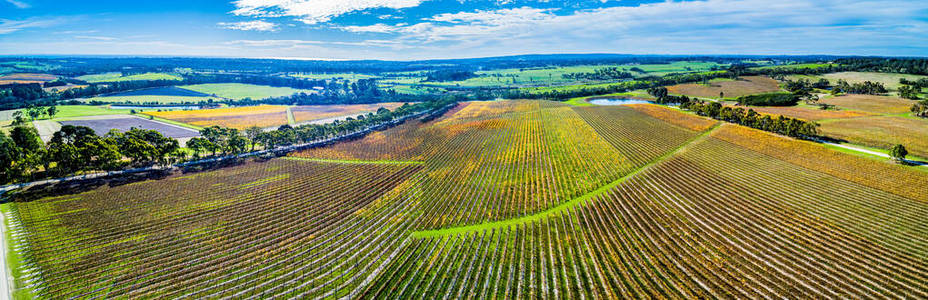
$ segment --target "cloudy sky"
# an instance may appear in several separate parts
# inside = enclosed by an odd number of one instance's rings
[[[309,59],[387,59],[396,60],[479,57],[520,54],[567,53],[698,54],[814,54],[928,56],[928,1],[782,0],[641,1],[637,0],[243,0],[209,1],[78,1],[0,0],[0,55],[47,54],[161,55],[184,56],[304,58]]]

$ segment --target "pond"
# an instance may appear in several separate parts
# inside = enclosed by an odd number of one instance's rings
[[[111,105],[109,109],[124,109],[147,110],[155,110],[159,109],[166,110],[195,110],[200,109],[200,106],[177,106],[179,105],[171,106],[143,106],[121,105]]]
[[[641,104],[650,104],[655,102],[649,101],[636,99],[624,98],[603,98],[599,99],[594,99],[587,101],[596,105],[620,105]]]

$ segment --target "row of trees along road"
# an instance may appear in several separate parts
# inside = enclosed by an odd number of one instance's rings
[[[175,163],[191,159],[198,159],[207,156],[242,154],[261,144],[266,148],[311,142],[344,135],[420,112],[437,110],[455,103],[456,99],[449,98],[443,100],[403,105],[392,111],[382,108],[375,113],[321,125],[313,124],[294,127],[286,125],[275,131],[265,132],[259,128],[250,128],[243,131],[215,126],[202,129],[199,137],[190,139],[186,144],[189,150],[181,148],[176,139],[166,137],[156,131],[133,128],[125,132],[114,130],[100,136],[89,127],[66,125],[54,134],[47,145],[43,144],[35,128],[24,124],[14,127],[8,135],[0,132],[0,183],[25,182],[85,172],[118,170],[123,168]]]

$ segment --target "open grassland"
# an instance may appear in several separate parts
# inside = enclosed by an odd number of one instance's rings
[[[867,81],[882,83],[888,90],[895,90],[899,88],[900,84],[899,82],[901,78],[916,81],[922,78],[926,78],[926,76],[918,75],[889,73],[867,72],[840,72],[836,73],[831,73],[813,76],[807,75],[800,75],[788,76],[788,78],[806,78],[814,81],[820,78],[828,79],[832,84],[836,84],[839,79],[844,80],[851,84],[860,83]]]
[[[254,126],[263,127],[271,127],[289,124],[287,110],[286,106],[261,105],[257,106],[251,106],[211,109],[191,110],[163,111],[159,112],[155,111],[144,112],[144,114],[201,127],[218,126],[242,129]]]
[[[765,76],[747,76],[734,80],[711,80],[708,85],[695,83],[689,84],[682,84],[667,87],[670,93],[674,94],[685,95],[692,97],[713,98],[718,98],[722,91],[725,98],[735,98],[746,95],[775,92],[779,91],[779,83],[775,80]]]
[[[106,106],[76,105],[59,105],[55,107],[58,110],[54,118],[55,120],[101,115],[114,115],[129,114],[132,110],[124,109],[111,109]]]
[[[881,114],[900,114],[909,112],[915,101],[889,96],[859,95],[845,95],[836,97],[830,97],[820,100],[820,102],[836,106],[841,108]]]
[[[397,103],[381,103],[369,104],[347,105],[323,105],[301,106],[296,106],[291,108],[292,115],[296,123],[311,121],[322,120],[339,117],[355,117],[358,115],[375,112],[381,107],[392,111],[404,104],[402,103]]]
[[[928,298],[928,174],[887,162],[832,151],[818,144],[800,141],[654,106],[573,107],[544,101],[465,102],[435,121],[414,121],[360,139],[297,153],[298,158],[276,159],[134,183],[104,185],[76,194],[46,196],[29,202],[24,193],[8,204],[14,247],[24,260],[17,282],[31,282],[41,298],[359,298],[363,299],[448,298],[568,299],[655,298]]]
[[[147,73],[124,76],[120,73],[113,73],[94,74],[75,77],[78,79],[92,83],[107,82],[133,81],[142,80],[182,80],[183,78],[175,74],[163,73]]]
[[[260,85],[233,83],[223,83],[219,84],[204,84],[180,86],[180,88],[194,91],[208,95],[213,95],[224,98],[235,99],[245,99],[243,98],[260,99],[287,96],[302,92],[307,93],[311,93],[314,91],[297,89],[286,87],[276,87]]]
[[[928,157],[928,120],[893,116],[884,116],[880,117],[859,118],[844,120],[836,120],[822,123],[820,130],[827,136],[846,140],[850,142],[878,148],[888,149],[897,144],[903,144],[909,152],[919,157]]]

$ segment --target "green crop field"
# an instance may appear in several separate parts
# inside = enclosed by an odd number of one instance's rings
[[[94,102],[129,104],[194,104],[207,101],[213,97],[202,97],[180,96],[145,95],[139,95],[137,96],[115,96],[95,97],[86,99],[85,102]]]
[[[309,90],[303,90],[284,87],[275,87],[259,85],[232,83],[223,83],[221,84],[205,84],[178,86],[181,88],[211,95],[215,95],[219,97],[233,99],[242,99],[246,98],[257,99],[261,99],[275,97],[289,96],[297,93],[304,92],[309,93]]]
[[[254,161],[215,170],[193,171],[127,184],[100,185],[75,194],[21,193],[2,206],[7,216],[17,293],[47,298],[438,298],[657,298],[850,297],[923,298],[928,296],[928,195],[923,191],[928,173],[869,157],[846,154],[816,144],[711,120],[657,105],[575,107],[548,101],[464,102],[433,122],[412,121],[361,138],[297,152],[288,158]]]
[[[140,80],[179,80],[184,79],[177,75],[165,73],[147,73],[124,76],[120,73],[105,73],[101,74],[95,74],[80,76],[76,78],[82,80],[92,83],[105,82],[133,81]]]
[[[292,74],[289,76],[300,78],[331,80],[331,79],[342,80],[356,81],[362,79],[367,79],[378,78],[381,76],[374,75],[355,73],[313,73],[309,74]]]

